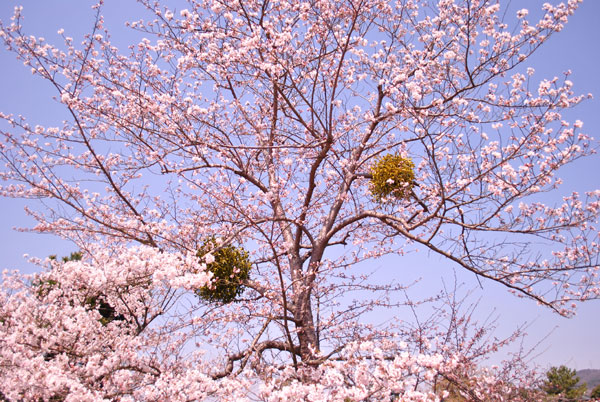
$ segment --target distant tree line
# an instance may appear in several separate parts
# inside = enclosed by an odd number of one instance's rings
[[[573,401],[588,400],[585,396],[587,389],[587,383],[579,384],[580,379],[576,374],[575,370],[562,365],[559,367],[551,367],[546,374],[546,378],[543,382],[542,386],[542,390],[549,396],[549,400],[554,401]],[[598,385],[589,393],[592,400],[600,399],[600,385]]]

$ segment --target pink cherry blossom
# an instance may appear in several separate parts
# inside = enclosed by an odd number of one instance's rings
[[[81,44],[60,31],[61,45],[25,33],[21,8],[0,25],[0,40],[31,72],[56,88],[56,100],[70,116],[63,122],[30,123],[25,117],[2,113],[0,195],[45,200],[48,208],[27,210],[37,223],[33,230],[73,240],[83,255],[81,261],[42,260],[40,273],[30,276],[6,273],[0,294],[0,393],[9,400],[236,401],[436,401],[451,395],[469,400],[535,400],[534,381],[519,355],[499,368],[484,368],[483,359],[522,336],[521,330],[500,341],[490,335],[491,326],[476,323],[469,308],[450,290],[416,300],[402,298],[410,283],[377,283],[367,271],[368,263],[387,255],[398,257],[419,247],[488,283],[494,282],[561,315],[571,316],[579,302],[600,298],[598,221],[600,191],[561,193],[560,171],[570,163],[592,154],[595,147],[579,119],[571,124],[562,113],[587,98],[574,92],[570,76],[538,77],[526,61],[552,35],[561,30],[580,1],[544,5],[540,21],[529,21],[525,8],[505,21],[504,3],[481,0],[401,1],[364,0],[269,1],[189,0],[178,10],[156,0],[137,0],[153,17],[128,23],[145,37],[125,50],[114,45],[102,17],[102,1],[93,7],[96,24]],[[374,197],[371,184],[376,161],[388,154],[412,160],[414,180],[386,180],[388,186],[401,186],[404,196]],[[384,310],[393,317],[400,306],[416,312],[424,304],[437,312],[414,327],[393,321],[379,327],[369,324],[370,315]],[[240,258],[226,276],[210,270],[223,249]],[[228,300],[202,298],[203,290],[215,290],[233,284],[236,296]],[[245,258],[252,264],[247,277],[238,280]],[[198,252],[211,238],[217,247],[208,254]],[[555,194],[556,203],[540,201],[546,193]]]

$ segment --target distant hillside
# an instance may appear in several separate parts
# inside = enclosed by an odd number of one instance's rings
[[[577,371],[577,375],[580,379],[580,383],[587,383],[587,388],[589,392],[595,387],[600,384],[600,369],[584,369]]]

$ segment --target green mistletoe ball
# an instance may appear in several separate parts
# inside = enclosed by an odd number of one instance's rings
[[[396,154],[388,154],[378,159],[375,163],[371,170],[372,179],[370,185],[370,190],[375,200],[381,202],[391,198],[400,199],[405,199],[410,196],[415,177],[414,172],[414,164],[410,158],[406,158]]]
[[[199,250],[197,254],[207,266],[207,270],[213,273],[212,284],[197,290],[196,294],[207,301],[214,302],[230,303],[244,291],[243,282],[249,278],[250,269],[252,265],[249,258],[249,253],[241,247],[236,247],[231,245],[223,246],[219,246],[216,239],[212,238],[204,242],[203,246]]]

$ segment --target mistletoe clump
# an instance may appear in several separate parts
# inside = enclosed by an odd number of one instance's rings
[[[389,198],[404,199],[410,196],[415,177],[414,172],[414,164],[410,158],[406,158],[396,154],[389,154],[378,159],[371,170],[372,179],[371,180],[370,190],[376,201],[380,202]]]
[[[213,274],[211,285],[198,289],[195,293],[200,297],[211,302],[218,301],[225,303],[230,303],[244,291],[243,282],[248,279],[251,266],[248,252],[241,247],[237,247],[229,245],[225,246],[220,246],[216,240],[213,238],[206,241],[196,255],[201,258],[206,262],[207,270]]]

